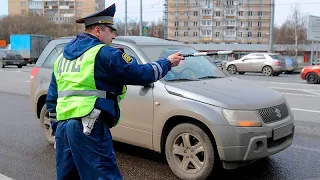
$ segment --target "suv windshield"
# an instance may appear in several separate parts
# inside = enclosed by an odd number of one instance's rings
[[[227,76],[213,63],[211,63],[215,61],[211,57],[205,56],[198,57],[186,57],[184,61],[183,61],[177,66],[172,68],[170,72],[163,78],[167,81],[192,80],[196,80],[212,78],[222,78]],[[146,55],[150,61],[155,61],[159,59],[167,57],[172,54],[180,51],[184,54],[188,54],[198,52],[191,47],[185,46],[170,46],[161,45],[157,46],[142,46],[141,48]]]

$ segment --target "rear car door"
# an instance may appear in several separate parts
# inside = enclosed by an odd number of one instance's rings
[[[265,61],[266,61],[266,56],[265,58],[264,54],[255,54],[255,57],[251,60],[252,70],[254,72],[261,72]]]

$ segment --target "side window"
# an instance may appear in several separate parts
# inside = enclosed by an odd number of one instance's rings
[[[264,54],[256,54],[256,59],[262,60],[266,58],[265,57]]]
[[[62,44],[60,44],[55,47],[48,56],[45,61],[42,67],[45,68],[53,69],[51,68],[53,68],[53,65],[55,61],[58,57],[60,54],[61,53],[62,53],[64,48],[66,45],[66,43]]]

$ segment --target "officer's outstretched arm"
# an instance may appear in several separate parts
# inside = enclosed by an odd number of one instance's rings
[[[47,97],[46,100],[46,105],[49,112],[49,115],[52,128],[55,133],[56,125],[56,108],[58,95],[57,90],[56,78],[55,77],[53,72],[52,75],[52,76],[48,91]]]
[[[128,54],[124,53],[119,50],[112,50],[112,52],[103,52],[105,50],[109,50],[102,48],[102,54],[106,54],[111,53],[110,56],[106,56],[105,59],[107,59],[108,65],[107,65],[110,76],[115,80],[114,84],[115,83],[130,85],[143,85],[151,83],[163,78],[171,68],[171,62],[167,58],[161,59],[151,63],[145,64],[138,64],[135,58],[128,55]]]

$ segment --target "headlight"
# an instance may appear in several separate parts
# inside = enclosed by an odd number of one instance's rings
[[[223,109],[223,114],[226,119],[230,125],[234,126],[243,127],[261,127],[262,125],[260,120],[258,116],[255,111],[234,110]]]

